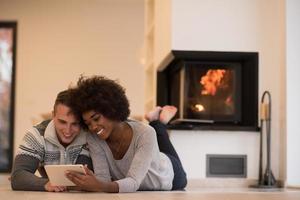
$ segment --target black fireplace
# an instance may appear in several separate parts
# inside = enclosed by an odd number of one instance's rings
[[[258,122],[258,53],[254,52],[214,52],[192,51],[172,51],[174,58],[170,64],[162,71],[158,72],[157,87],[157,104],[161,106],[169,104],[178,107],[178,112],[174,119],[171,123],[170,128],[177,129],[200,129],[223,130],[257,130]]]

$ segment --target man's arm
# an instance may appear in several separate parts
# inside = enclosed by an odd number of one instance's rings
[[[45,185],[49,180],[46,178],[36,176],[35,173],[39,165],[40,160],[32,156],[19,154],[21,155],[17,155],[14,161],[14,164],[12,172],[11,181],[11,186],[13,190],[37,191],[45,191]]]
[[[88,168],[93,171],[93,165],[92,160],[89,156],[83,155],[79,155],[76,161],[76,164],[80,164],[87,165]]]

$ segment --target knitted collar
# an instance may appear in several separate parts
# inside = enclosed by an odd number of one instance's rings
[[[46,128],[44,136],[44,138],[52,143],[57,145],[63,147],[62,143],[61,145],[58,139],[54,125],[54,123],[52,119]],[[80,146],[86,144],[86,135],[87,133],[85,131],[81,130],[79,134],[77,136],[73,141],[72,143],[67,146],[67,148],[69,148],[73,146]]]

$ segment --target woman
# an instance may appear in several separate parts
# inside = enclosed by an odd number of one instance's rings
[[[175,115],[177,109],[172,106],[158,107],[145,116],[150,122],[150,126],[144,124],[136,121],[128,120],[129,112],[129,103],[122,86],[112,80],[99,76],[94,76],[89,78],[81,77],[77,83],[77,87],[72,89],[73,105],[73,109],[77,110],[81,115],[85,126],[91,133],[87,138],[94,167],[94,173],[86,168],[86,175],[79,174],[74,172],[66,172],[67,177],[82,189],[88,191],[111,192],[134,192],[138,190],[177,190],[182,189],[187,185],[186,175],[179,158],[167,135],[165,124]]]

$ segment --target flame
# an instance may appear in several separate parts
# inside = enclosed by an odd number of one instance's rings
[[[219,86],[221,85],[222,78],[223,78],[226,71],[227,70],[221,69],[211,69],[207,71],[206,75],[201,77],[200,83],[202,84],[204,88],[201,92],[202,95],[215,95]]]
[[[227,106],[231,106],[233,103],[232,96],[228,96],[225,101],[225,103]]]
[[[203,105],[199,104],[197,104],[194,106],[196,111],[199,112],[201,112],[205,110]]]

